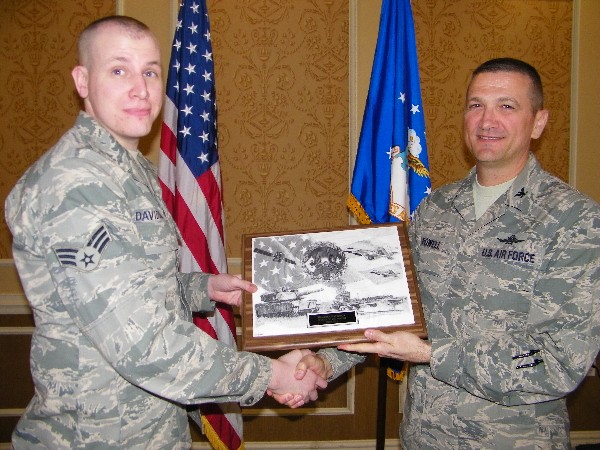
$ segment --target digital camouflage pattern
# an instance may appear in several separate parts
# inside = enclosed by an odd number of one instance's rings
[[[598,205],[542,169],[531,154],[529,161],[512,185],[479,219],[475,219],[473,196],[474,169],[466,179],[439,189],[423,200],[410,228],[411,244],[432,350],[431,364],[411,366],[407,400],[401,434],[404,447],[412,449],[569,449],[569,427],[565,396],[579,385],[600,349],[600,209]]]
[[[411,450],[434,449],[570,449],[568,416],[565,397],[581,383],[600,349],[600,208],[597,204],[543,170],[531,154],[528,163],[509,189],[476,221],[472,186],[475,179],[475,169],[466,179],[439,189],[423,200],[409,229],[412,251],[433,354],[430,365],[411,365],[408,390],[400,436],[404,448]],[[334,378],[361,360],[357,355],[331,349],[321,350],[334,367]]]
[[[13,255],[36,323],[31,346],[31,369],[35,387],[34,396],[14,431],[12,444],[18,449],[52,448],[87,449],[162,449],[189,448],[191,444],[185,405],[213,401],[233,401],[248,405],[257,401],[263,396],[271,376],[271,364],[268,358],[234,349],[212,339],[191,323],[191,311],[210,311],[215,307],[206,295],[208,274],[178,274],[178,235],[176,227],[162,201],[154,170],[141,154],[131,154],[89,116],[81,112],[73,128],[22,177],[6,200],[6,218],[13,235]]]
[[[325,348],[318,351],[317,353],[328,361],[332,368],[332,375],[329,377],[328,382],[338,377],[342,374],[349,370],[354,366],[365,361],[366,356],[360,354],[340,351],[333,348]]]

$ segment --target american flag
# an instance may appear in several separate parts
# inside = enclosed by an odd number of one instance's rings
[[[183,272],[201,271],[207,273],[221,273],[227,271],[225,254],[220,170],[217,146],[217,118],[216,95],[209,19],[205,0],[182,0],[179,6],[178,22],[175,30],[168,74],[161,137],[161,151],[159,159],[159,180],[162,186],[163,198],[182,235],[181,268]],[[243,446],[242,439],[243,424],[238,404],[210,404],[200,406],[205,434],[215,449],[238,449]],[[235,346],[235,325],[231,308],[226,305],[219,305],[212,317],[194,317],[194,323],[214,338]]]

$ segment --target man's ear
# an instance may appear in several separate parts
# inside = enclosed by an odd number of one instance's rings
[[[549,115],[549,111],[545,109],[537,111],[534,121],[534,125],[531,136],[532,139],[538,139],[541,135],[547,123]]]
[[[72,75],[75,85],[77,91],[80,97],[83,99],[87,98],[88,94],[88,72],[86,67],[79,65],[74,67],[72,71]]]

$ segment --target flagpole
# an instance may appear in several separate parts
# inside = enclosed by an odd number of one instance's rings
[[[431,190],[422,101],[421,94],[415,33],[410,0],[382,0],[378,34],[370,81],[347,206],[360,224],[396,222],[400,221],[409,222],[419,203]],[[377,416],[376,449],[384,449],[385,437],[388,365],[385,358],[378,358]],[[407,374],[407,363],[403,368],[394,379],[399,380]],[[389,360],[401,366],[402,361]]]
[[[384,450],[385,446],[386,413],[387,405],[387,371],[384,363],[381,357],[378,357],[378,377],[377,400],[377,415],[376,438],[376,450]]]

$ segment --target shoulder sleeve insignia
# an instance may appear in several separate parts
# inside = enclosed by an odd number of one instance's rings
[[[112,240],[105,225],[101,225],[92,235],[84,247],[74,247],[52,248],[57,257],[61,266],[66,267],[71,267],[88,272],[94,270],[99,264],[103,252],[107,244]]]

